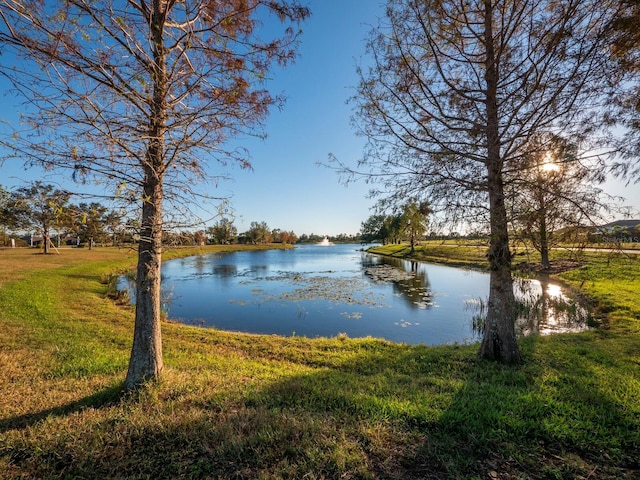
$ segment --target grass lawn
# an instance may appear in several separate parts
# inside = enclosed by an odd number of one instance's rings
[[[133,311],[106,298],[110,275],[128,269],[136,259],[132,251],[107,248],[61,250],[60,255],[40,255],[31,250],[0,250],[0,479],[70,478],[357,479],[531,478],[536,479],[640,479],[640,259],[636,256],[590,254],[582,268],[563,273],[563,278],[584,291],[608,318],[608,327],[590,332],[521,339],[524,362],[517,366],[504,366],[477,359],[477,346],[406,346],[373,339],[313,339],[237,334],[163,322],[165,372],[162,381],[130,394],[121,393],[133,331]],[[481,262],[482,249],[442,247],[440,261],[467,264]],[[168,252],[168,256],[215,251],[215,247]],[[425,259],[438,255],[424,251],[417,255]]]

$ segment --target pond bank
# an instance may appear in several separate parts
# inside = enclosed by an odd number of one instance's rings
[[[488,267],[485,255],[486,249],[480,246],[454,245],[434,243],[416,245],[413,255],[410,251],[410,246],[403,244],[391,244],[367,248],[369,252],[392,257],[431,263],[439,263],[449,265],[476,269],[486,271]],[[580,261],[572,259],[566,259],[557,257],[552,260],[549,268],[545,269],[538,263],[531,261],[516,261],[521,254],[515,254],[513,266],[514,271],[529,274],[556,275],[571,270],[579,268],[585,264],[584,260]]]

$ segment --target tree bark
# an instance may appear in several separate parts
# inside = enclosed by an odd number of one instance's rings
[[[45,255],[49,253],[49,230],[45,225],[42,230],[43,237],[42,242],[43,240],[43,252]]]
[[[493,6],[491,0],[486,0],[484,21],[486,57],[485,61],[486,103],[487,126],[486,130],[487,146],[487,186],[489,195],[490,221],[490,243],[488,257],[491,272],[489,300],[484,335],[479,354],[483,358],[510,363],[518,362],[521,358],[515,335],[515,298],[513,290],[513,280],[511,274],[511,256],[509,244],[507,214],[504,195],[503,162],[501,155],[497,90],[498,86],[498,68],[495,58],[493,28]]]
[[[518,363],[522,359],[517,343],[514,325],[515,316],[513,282],[510,271],[506,269],[490,271],[490,288],[486,324],[479,354],[483,358],[508,363]]]
[[[161,333],[161,302],[160,294],[161,280],[162,228],[162,187],[160,182],[147,181],[143,206],[141,236],[139,244],[136,284],[136,308],[133,345],[131,353],[129,367],[125,383],[125,388],[132,389],[146,381],[158,378],[163,369]]]

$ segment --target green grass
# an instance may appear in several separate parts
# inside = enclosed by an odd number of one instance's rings
[[[487,263],[486,254],[486,247],[472,245],[448,243],[437,241],[431,241],[416,246],[414,254],[412,257],[420,261],[438,263],[445,263],[450,265],[471,267],[476,268],[486,268]],[[404,244],[388,244],[369,249],[371,252],[387,256],[404,258],[410,255],[410,245]]]
[[[519,366],[504,366],[477,359],[477,346],[412,347],[371,339],[313,339],[237,334],[163,322],[163,334],[166,370],[161,381],[131,394],[122,394],[133,327],[133,311],[106,298],[109,274],[130,268],[134,259],[132,252],[103,249],[84,251],[73,249],[56,256],[33,255],[30,251],[0,251],[0,446],[0,478],[88,478],[361,479],[490,478],[493,472],[501,478],[638,478],[640,474],[640,309],[640,271],[637,257],[591,255],[584,267],[562,275],[596,302],[609,319],[608,328],[582,333],[530,338],[520,341],[525,361]],[[443,246],[445,259],[460,264],[480,264],[484,252]],[[216,249],[170,252],[172,256]]]

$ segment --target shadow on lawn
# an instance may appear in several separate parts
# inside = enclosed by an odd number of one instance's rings
[[[615,368],[614,361],[588,340],[567,343],[566,348],[578,351],[579,363],[566,366],[566,357],[555,358],[552,352],[543,360],[531,358],[537,343],[531,338],[523,349],[528,360],[520,366],[505,366],[476,359],[469,347],[444,355],[438,348],[412,347],[363,341],[358,357],[339,362],[328,353],[325,361],[296,359],[301,363],[317,367],[305,373],[276,378],[265,388],[261,382],[233,399],[209,391],[195,395],[182,391],[165,390],[149,411],[150,421],[133,421],[127,416],[100,420],[110,433],[104,443],[96,442],[96,434],[90,427],[80,427],[72,439],[62,439],[35,453],[27,446],[10,453],[12,463],[53,476],[128,478],[213,478],[236,479],[273,478],[364,478],[387,479],[516,478],[634,478],[638,473],[640,419],[620,410],[620,404],[593,379],[602,368]],[[67,415],[87,407],[101,407],[120,401],[120,389],[114,387],[72,404],[45,412],[1,421],[0,430],[29,427],[49,415]],[[77,451],[78,443],[93,447]]]
[[[87,408],[103,408],[117,404],[124,397],[123,384],[119,384],[96,393],[71,403],[51,408],[43,411],[5,418],[0,418],[0,433],[5,433],[10,430],[19,430],[35,426],[39,422],[51,416],[58,417],[66,416],[83,410]]]
[[[532,361],[537,339],[528,339],[524,348],[527,359],[523,365],[506,366],[463,355],[456,360],[439,361],[437,349],[392,346],[316,374],[297,376],[277,384],[247,400],[247,405],[282,411],[308,411],[320,416],[327,415],[344,420],[341,431],[350,431],[375,478],[466,478],[496,474],[500,478],[633,478],[640,473],[640,418],[624,410],[612,391],[601,386],[602,377],[615,373],[615,361],[588,338],[577,336],[568,341],[564,348],[576,350],[574,356],[553,358],[553,349],[547,349],[550,356],[542,361]],[[377,440],[362,433],[381,426],[388,429],[386,445],[375,445]],[[603,376],[603,367],[611,371]]]

